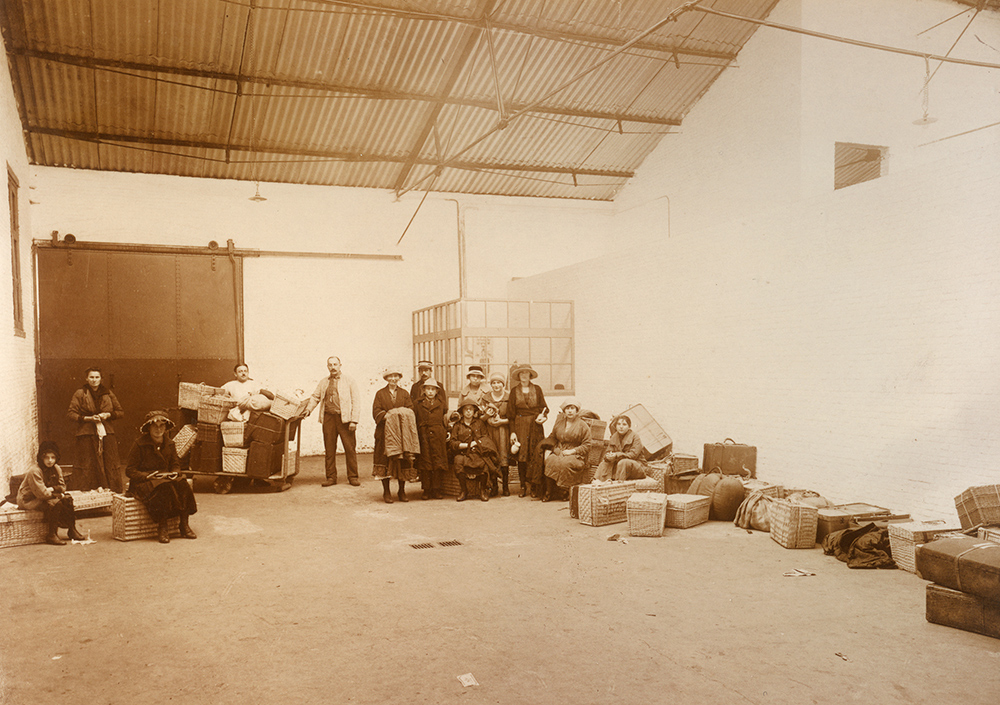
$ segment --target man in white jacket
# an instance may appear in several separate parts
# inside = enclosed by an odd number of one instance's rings
[[[319,421],[322,425],[325,451],[325,468],[326,478],[321,486],[327,487],[337,484],[338,472],[336,462],[338,437],[343,444],[347,467],[347,477],[351,486],[360,486],[356,449],[356,433],[361,405],[357,385],[353,380],[341,374],[341,360],[334,356],[327,359],[329,377],[320,380],[307,405],[304,415],[309,416],[315,407],[319,406]]]

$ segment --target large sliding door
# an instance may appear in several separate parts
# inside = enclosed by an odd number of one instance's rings
[[[242,259],[213,254],[178,254],[143,251],[142,247],[109,246],[107,250],[58,247],[37,247],[39,372],[38,387],[40,437],[58,441],[65,463],[73,464],[75,424],[66,417],[73,391],[83,385],[85,368],[95,365],[103,370],[105,384],[112,387],[126,414],[115,426],[123,462],[148,410],[165,408],[177,422],[181,417],[177,405],[177,387],[180,380],[218,385],[232,378],[232,368],[242,348],[240,298],[242,283]]]

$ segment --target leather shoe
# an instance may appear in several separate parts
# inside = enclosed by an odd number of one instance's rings
[[[66,541],[62,539],[55,533],[49,533],[45,538],[45,542],[51,545],[58,545],[56,546],[66,545]]]
[[[158,532],[158,541],[161,543],[166,544],[170,542],[169,529],[165,523],[159,527]]]
[[[197,534],[188,526],[184,526],[180,528],[180,537],[186,539],[197,539]]]
[[[322,482],[322,487],[327,487],[332,486],[337,484],[337,480],[335,479],[328,478]]]
[[[356,486],[354,487],[360,486],[360,482],[359,480],[354,478],[350,478],[348,483],[352,486]]]

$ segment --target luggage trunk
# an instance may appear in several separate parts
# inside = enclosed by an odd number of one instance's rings
[[[271,444],[251,441],[247,455],[246,466],[246,474],[251,477],[266,478],[281,473],[283,443]]]
[[[924,579],[966,593],[1000,603],[1000,544],[982,542],[973,538],[940,538],[916,548],[916,571]]]
[[[710,472],[715,468],[719,468],[722,474],[733,475],[741,475],[756,479],[756,463],[757,451],[756,447],[737,443],[728,437],[723,443],[704,443],[704,453],[702,471],[706,473]]]
[[[960,629],[1000,639],[1000,604],[955,590],[929,583],[926,588],[926,620],[932,623]]]
[[[621,413],[632,421],[632,428],[638,435],[643,445],[648,460],[656,460],[669,456],[672,451],[672,439],[655,420],[649,412],[640,404],[628,408]]]

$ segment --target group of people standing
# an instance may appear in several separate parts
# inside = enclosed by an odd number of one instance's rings
[[[442,383],[432,377],[434,365],[429,361],[418,362],[419,378],[408,392],[399,386],[403,374],[397,367],[384,370],[385,387],[377,391],[373,404],[375,431],[374,476],[382,482],[384,502],[408,501],[405,491],[406,482],[421,482],[422,499],[442,499],[442,485],[447,467],[451,467],[459,484],[458,502],[475,496],[484,502],[495,496],[509,496],[510,467],[516,467],[520,483],[519,497],[529,496],[545,501],[566,500],[569,488],[590,480],[591,429],[578,402],[572,398],[564,399],[551,433],[547,437],[544,430],[550,411],[542,389],[532,381],[538,376],[529,364],[515,365],[511,371],[512,385],[508,390],[505,376],[494,372],[488,379],[482,367],[474,364],[468,369],[466,385],[459,392],[457,409],[449,415],[447,393]],[[645,477],[641,460],[642,448],[628,418],[621,415],[612,421],[613,433],[595,475],[601,481]],[[391,480],[397,481],[395,501],[391,490]]]

